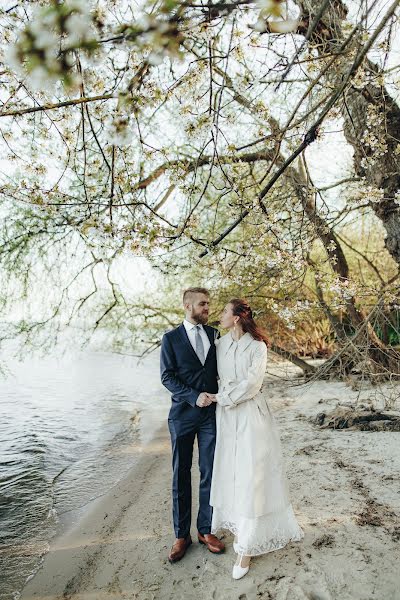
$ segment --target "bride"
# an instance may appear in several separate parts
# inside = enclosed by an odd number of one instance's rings
[[[221,318],[221,326],[230,331],[216,342],[219,389],[213,400],[217,403],[216,410],[217,434],[210,498],[210,503],[213,507],[212,524],[212,534],[217,533],[221,529],[229,529],[235,536],[234,549],[238,556],[232,574],[234,580],[243,577],[249,570],[250,558],[282,548],[289,542],[302,540],[304,534],[297,521],[290,501],[277,424],[261,391],[267,363],[267,338],[252,318],[252,311],[246,300],[232,299],[224,308]]]

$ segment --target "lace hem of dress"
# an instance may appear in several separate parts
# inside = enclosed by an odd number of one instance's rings
[[[217,525],[212,527],[211,533],[216,534],[221,528],[229,531],[238,537],[238,542],[233,543],[234,551],[239,554],[243,554],[249,556],[256,556],[281,549],[290,542],[295,541],[299,541],[303,539],[304,535],[303,531],[294,518],[294,522],[288,523],[284,525],[272,527],[271,535],[260,534],[265,539],[257,541],[253,537],[251,544],[249,539],[247,546],[240,542],[240,532],[237,523],[231,521],[225,520],[220,521]]]

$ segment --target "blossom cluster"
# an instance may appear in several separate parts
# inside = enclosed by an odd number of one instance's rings
[[[40,90],[47,89],[53,90],[54,84],[60,80],[68,88],[76,87],[81,81],[80,75],[74,69],[76,50],[83,50],[93,58],[99,51],[101,46],[97,34],[102,28],[101,19],[98,18],[98,9],[91,11],[91,0],[66,0],[60,3],[54,0],[48,5],[34,9],[32,17],[21,32],[16,43],[9,45],[5,60],[13,70],[22,76],[28,75],[33,88]],[[180,46],[183,38],[179,28],[179,21],[174,17],[172,9],[176,0],[165,0],[157,12],[151,15],[144,13],[132,23],[120,25],[112,32],[114,36],[134,44],[149,64],[159,65],[165,57],[181,57]]]
[[[361,141],[370,152],[369,157],[364,157],[361,161],[361,166],[364,168],[371,167],[379,157],[384,156],[388,150],[387,143],[384,137],[385,128],[384,123],[384,111],[380,111],[378,106],[369,104],[367,108],[366,123],[366,128],[362,136]]]
[[[271,17],[283,17],[284,0],[256,0],[260,10],[257,21],[252,27],[256,31],[262,33],[268,30],[274,33],[289,33],[296,30],[298,26],[298,20],[289,18],[276,20],[268,20],[268,28],[265,20]]]
[[[178,21],[171,16],[168,16],[168,12],[174,4],[170,2],[162,7],[160,13],[148,14],[144,13],[132,24],[124,24],[117,30],[117,34],[122,33],[127,41],[133,41],[141,48],[147,52],[147,62],[153,65],[157,65],[161,64],[166,56],[170,58],[181,58],[182,54],[180,50],[180,46],[183,40],[183,36],[180,30]]]
[[[361,90],[368,86],[371,83],[372,79],[372,75],[368,72],[365,70],[361,68],[359,68],[354,75],[352,79],[352,86],[358,90]]]
[[[94,37],[89,3],[83,0],[68,0],[62,3],[54,2],[47,6],[35,9],[32,18],[21,33],[16,43],[9,46],[6,55],[6,62],[18,73],[22,75],[26,72],[29,76],[32,87],[39,90],[50,88],[59,80],[63,80],[64,84],[68,86],[73,86],[79,83],[79,74],[73,74],[71,68],[75,61],[74,50],[78,47],[90,52],[94,51],[98,45]]]
[[[109,143],[118,146],[126,146],[131,143],[133,136],[133,131],[130,125],[130,114],[132,111],[130,108],[130,99],[126,94],[120,93],[118,97],[118,102],[115,111],[111,112],[106,119],[107,137]]]
[[[323,278],[320,278],[321,289],[325,292],[335,296],[334,300],[346,301],[351,299],[356,295],[357,291],[356,283],[349,280],[340,278],[332,274]]]
[[[118,146],[122,146],[129,145],[132,140],[133,135],[131,130],[129,126],[130,119],[128,115],[124,114],[116,113],[109,123],[108,128],[108,141],[112,144]]]
[[[171,233],[168,227],[165,227],[142,212],[134,224],[126,222],[125,219],[109,221],[100,221],[94,216],[83,222],[80,227],[80,231],[85,240],[87,246],[91,248],[97,259],[104,261],[111,260],[114,258],[116,251],[120,253],[126,251],[133,253],[138,256],[151,256],[163,249],[167,242],[167,238]]]
[[[357,205],[367,202],[371,204],[377,204],[381,202],[384,198],[384,191],[382,188],[378,188],[370,185],[364,187],[360,187],[354,196],[351,198],[352,204]]]
[[[295,322],[298,312],[296,307],[289,307],[287,306],[281,307],[277,302],[273,301],[269,307],[282,321],[286,327],[290,330],[294,330],[296,326]]]

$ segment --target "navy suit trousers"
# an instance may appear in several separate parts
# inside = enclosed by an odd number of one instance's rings
[[[212,508],[209,503],[216,435],[215,411],[211,411],[203,408],[204,414],[198,420],[186,423],[184,428],[180,422],[178,433],[173,419],[169,418],[168,423],[171,437],[172,449],[173,480],[172,485],[173,509],[173,521],[176,538],[184,538],[190,533],[191,521],[192,497],[191,472],[194,442],[197,435],[200,474],[199,497],[199,507],[197,519],[197,529],[203,535],[211,532]]]

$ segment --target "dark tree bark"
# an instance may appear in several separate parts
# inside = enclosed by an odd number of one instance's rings
[[[340,104],[341,113],[344,120],[344,134],[354,150],[354,168],[357,175],[365,178],[369,185],[383,189],[384,195],[382,201],[371,203],[372,208],[384,226],[387,234],[385,241],[386,249],[400,267],[400,208],[394,201],[395,195],[400,189],[400,155],[396,151],[400,142],[400,108],[380,81],[383,71],[369,59],[365,59],[363,65],[366,77],[371,79],[368,83],[349,86]],[[320,55],[335,54],[345,39],[341,24],[347,15],[347,8],[342,0],[333,0],[328,6],[308,41],[309,47],[317,50]],[[302,12],[299,33],[305,34],[309,24],[314,18],[320,6],[320,0],[295,0]],[[377,152],[366,143],[364,135],[368,133],[367,117],[371,109],[383,118],[373,126],[373,135],[379,140],[381,147],[387,150],[383,153]],[[336,68],[329,70],[326,75],[329,83],[336,84],[340,81],[348,66],[348,60],[344,54],[336,60]],[[357,33],[349,46],[349,50],[356,48],[360,45],[360,37]]]

